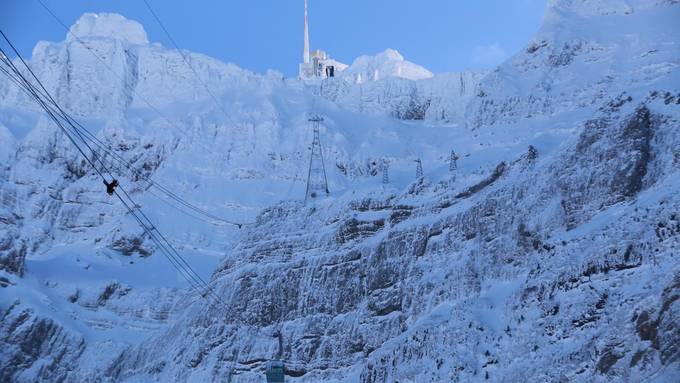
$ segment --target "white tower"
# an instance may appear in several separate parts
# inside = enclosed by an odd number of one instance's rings
[[[304,3],[304,40],[303,63],[306,64],[310,64],[310,48],[309,39],[308,16],[308,11],[307,0],[305,0]]]
[[[303,60],[299,67],[299,79],[308,79],[314,77],[315,71],[315,66],[312,62],[312,58],[310,52],[309,34],[308,15],[308,4],[307,0],[304,0],[304,39]]]
[[[310,48],[309,33],[308,0],[304,0],[304,39],[303,60],[299,65],[299,78],[304,80],[311,79],[325,79],[335,77],[337,73],[342,71],[347,68],[347,65],[331,59],[325,51],[318,49],[311,51]]]

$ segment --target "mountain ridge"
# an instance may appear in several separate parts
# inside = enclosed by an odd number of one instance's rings
[[[363,83],[331,81],[316,89],[273,73],[261,76],[234,69],[234,77],[222,77],[220,94],[232,122],[203,97],[191,100],[202,89],[174,93],[162,119],[125,97],[114,98],[113,109],[93,102],[82,104],[87,125],[126,158],[182,195],[200,196],[200,203],[215,213],[254,223],[240,232],[215,229],[170,210],[133,179],[123,179],[153,218],[219,293],[225,303],[202,300],[190,293],[122,209],[107,199],[100,184],[47,121],[25,110],[22,102],[3,97],[1,122],[16,141],[0,174],[0,235],[0,306],[1,378],[18,381],[136,381],[261,380],[265,363],[277,353],[276,331],[281,332],[288,380],[344,382],[528,380],[563,381],[672,381],[680,369],[677,346],[680,342],[679,184],[680,103],[678,30],[672,22],[680,12],[677,2],[552,0],[542,29],[527,47],[489,74],[449,75],[414,81],[396,78]],[[325,117],[322,133],[332,196],[306,204],[301,202],[310,132],[306,122],[310,109]],[[138,65],[170,55],[179,69],[178,55],[154,47],[136,58]],[[104,46],[122,63],[132,59],[116,49],[116,43]],[[379,163],[389,162],[389,185],[382,185]],[[416,180],[414,159],[422,159],[426,177]],[[450,150],[458,152],[457,169],[449,172]],[[63,93],[59,101],[81,106],[68,92]],[[53,72],[52,90],[65,88]],[[103,110],[113,111],[108,121],[98,121]],[[48,63],[47,55],[30,63]],[[51,74],[44,64],[39,76]]]

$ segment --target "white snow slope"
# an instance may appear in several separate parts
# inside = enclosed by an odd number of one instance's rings
[[[541,29],[527,47],[492,72],[433,75],[392,51],[356,60],[338,79],[308,85],[273,72],[259,75],[186,51],[191,64],[219,97],[217,106],[176,51],[150,43],[140,24],[112,14],[84,14],[63,43],[39,42],[29,63],[61,104],[120,155],[179,195],[213,213],[248,225],[242,229],[212,225],[178,211],[124,171],[119,178],[155,223],[219,293],[224,303],[198,298],[117,203],[107,196],[99,179],[51,123],[10,82],[0,78],[0,381],[263,381],[264,363],[278,352],[274,332],[281,331],[287,380],[304,382],[577,381],[673,381],[680,373],[680,132],[680,2],[673,0],[551,0]],[[302,204],[311,138],[310,112],[324,116],[321,134],[331,197]],[[384,187],[379,166],[384,159],[390,163],[390,184]],[[457,171],[449,172],[448,159],[452,148],[460,155]],[[423,161],[426,178],[415,180],[415,158]]]

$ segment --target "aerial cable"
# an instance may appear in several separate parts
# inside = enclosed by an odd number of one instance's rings
[[[89,159],[73,139],[71,135],[55,115],[56,111],[50,106],[49,106],[45,100],[40,97],[46,97],[21,75],[18,69],[7,57],[4,51],[0,48],[1,55],[0,60],[17,74],[10,73],[6,68],[0,66],[0,70],[4,73],[24,92],[31,98],[33,98],[38,104],[58,126],[62,131],[71,141],[76,147],[102,178],[106,179],[101,172]],[[7,38],[1,30],[0,32],[6,40]]]
[[[240,228],[247,225],[251,225],[253,223],[240,223],[225,219],[207,211],[183,199],[173,192],[167,187],[157,182],[134,167],[134,165],[118,154],[110,149],[100,140],[76,121],[69,117],[74,123],[80,126],[81,130],[87,136],[86,139],[98,147],[107,154],[108,154],[123,167],[115,166],[119,173],[123,173],[125,169],[132,174],[145,182],[150,186],[154,187],[171,199],[185,207],[199,214],[211,219],[213,221],[208,221],[192,215],[191,216],[198,219],[213,225],[223,226],[225,224],[236,226]],[[170,204],[168,205],[187,214],[187,212],[178,208],[177,206]],[[159,195],[154,194],[157,198],[162,199]]]
[[[161,252],[172,265],[182,276],[189,283],[190,287],[196,291],[200,296],[204,296],[204,293],[200,287],[200,282],[197,282],[195,278],[182,267],[174,256],[169,256],[168,250],[165,247],[150,229],[146,225],[139,216],[137,216],[133,208],[115,191],[116,196],[132,215],[152,241],[160,248]]]
[[[206,83],[202,80],[197,72],[193,66],[189,61],[185,53],[179,46],[157,14],[153,9],[147,0],[142,0],[151,14],[157,22],[168,38],[172,44],[180,54],[184,62],[190,69],[196,78],[201,84],[205,89],[207,93],[211,96],[216,105],[232,124],[235,125],[229,114],[225,111],[223,106],[218,100],[214,93],[210,89]]]
[[[121,75],[111,68],[102,57],[101,57],[79,37],[73,33],[67,25],[41,0],[36,0],[52,17],[62,28],[66,30],[67,34],[71,36],[82,46],[89,52],[110,72],[120,81],[125,82]],[[185,131],[176,127],[174,123],[145,97],[141,94],[137,92],[134,88],[130,88],[130,90],[135,96],[141,100],[151,109],[163,119],[178,133],[191,140],[191,137],[187,135]],[[200,142],[201,141],[194,141],[195,144],[210,152],[213,150]]]
[[[172,193],[171,198],[200,214],[205,215],[214,220],[227,224],[236,226],[240,228],[243,226],[253,224],[251,223],[239,223],[227,220],[210,213],[183,200],[170,191],[165,187],[146,177],[141,177],[148,181],[165,193]],[[123,81],[120,75],[116,72],[94,51],[81,39],[71,31],[61,19],[41,0],[36,0],[56,21],[59,24],[66,30],[69,35],[73,36],[75,40],[85,48],[103,65],[120,80]],[[144,97],[133,89],[130,90],[149,107],[169,124],[174,128],[172,121],[153,105]],[[120,157],[109,152],[112,156],[117,157],[124,162],[126,166],[131,167],[132,165]],[[200,146],[207,150],[212,151],[209,148],[197,141],[194,142]],[[175,130],[181,133],[186,137],[188,137],[184,131],[175,128]],[[234,124],[233,120],[225,114],[232,124]],[[179,51],[186,63],[183,52]],[[141,176],[140,172],[135,175]],[[78,124],[86,131],[82,125]],[[93,136],[94,139],[98,140]]]
[[[25,67],[36,81],[44,93],[44,94],[50,103],[55,106],[57,110],[67,123],[69,122],[65,112],[63,110],[56,102],[32,70],[28,65],[15,47],[4,33],[0,30],[2,36],[12,49]],[[6,58],[4,61],[12,67],[16,73],[31,90],[36,98],[41,98],[34,85],[31,84],[20,72],[7,56],[3,50],[2,53]],[[96,157],[96,152],[87,144],[78,130],[74,128],[75,132]],[[45,103],[40,103],[44,108],[49,109]],[[106,168],[102,162],[103,167],[110,175],[110,172]],[[106,182],[106,178],[99,172],[102,177]],[[50,114],[53,118],[54,116],[50,110]]]
[[[23,82],[36,101],[47,113],[74,145],[87,161],[95,170],[104,181],[106,178],[102,172],[90,159],[74,138],[62,124],[52,110],[49,110],[45,100],[41,99],[37,92],[36,88],[21,75],[17,68],[10,61],[10,64],[17,75],[22,78]],[[152,232],[150,232],[149,228],[136,214],[126,201],[116,192],[117,196],[134,217],[139,221],[145,231],[159,246],[164,251],[171,255],[169,261],[175,266],[179,265],[180,261],[176,259],[172,253],[170,253],[163,243],[158,240]],[[186,278],[190,276],[191,280],[187,279],[195,288],[196,278],[182,266],[178,270]],[[21,60],[34,77],[40,84],[41,87],[46,91],[44,87],[37,78],[30,68],[26,64],[20,56]],[[121,188],[131,202],[135,205],[130,197],[122,187]],[[1,30],[0,32],[11,46],[11,43]],[[148,218],[144,215],[145,219],[153,226]],[[103,169],[111,175],[104,165]],[[205,281],[200,281],[205,285]],[[141,210],[138,211],[143,214]]]
[[[192,217],[213,225],[221,226],[225,224],[236,226],[241,229],[243,226],[252,225],[252,223],[242,223],[236,222],[222,218],[203,209],[194,205],[178,196],[166,187],[158,183],[135,168],[133,164],[129,162],[121,156],[110,149],[99,139],[82,125],[60,108],[57,112],[53,106],[47,105],[51,110],[59,115],[70,124],[74,124],[78,126],[72,127],[77,135],[84,141],[88,141],[102,149],[107,154],[127,168],[129,172],[148,183],[151,186],[155,187],[170,198],[185,207],[199,214],[209,218],[213,221],[204,220],[181,209],[174,205],[168,203],[168,205]],[[4,68],[0,69],[16,83],[18,80],[11,74],[7,72]],[[114,169],[118,170],[119,174],[123,174],[123,167],[112,165]],[[33,89],[45,97],[50,97],[44,95],[44,90]],[[104,166],[103,160],[97,156],[96,159]],[[96,157],[96,152],[88,145],[88,146]],[[162,199],[158,195],[154,194],[157,198]],[[53,104],[55,100],[50,100]],[[83,138],[83,134],[87,136]],[[19,86],[23,89],[23,86]]]
[[[52,118],[67,135],[71,141],[86,158],[88,162],[92,165],[102,178],[105,184],[108,184],[105,176],[85,154],[78,144],[73,139],[70,134],[67,133],[67,129],[59,122],[54,113],[47,105],[47,102],[41,99],[38,93],[39,90],[24,77],[16,66],[8,58],[3,61],[11,67],[17,75],[21,78],[28,89],[39,103],[48,113]],[[26,68],[42,89],[49,102],[54,105],[63,119],[68,123],[68,119],[64,118],[65,113],[52,97],[39,79],[21,56],[16,48],[3,32],[0,29],[0,33]],[[97,154],[84,140],[79,131],[75,130],[75,134],[79,137],[92,153],[95,161],[99,160],[102,165],[102,169],[114,180],[113,176],[104,163]],[[8,55],[0,49],[5,57]]]
[[[208,224],[215,225],[220,225],[214,221],[210,221],[188,211],[182,210],[168,201],[164,198],[157,194],[151,188],[147,188],[146,192],[152,195],[165,204],[170,207],[174,209],[178,210],[184,214],[196,220],[201,221]]]
[[[226,224],[241,227],[252,223],[239,223],[222,218],[188,202],[177,195],[168,188],[160,184],[144,174],[131,163],[114,151],[106,146],[105,144],[78,122],[71,117],[66,115],[69,120],[80,127],[80,131],[86,134],[85,139],[97,146],[103,151],[126,168],[130,173],[154,187],[172,199],[184,206],[196,212],[222,224]],[[122,173],[124,169],[116,165],[115,169]],[[214,225],[217,223],[204,220],[203,221]],[[177,209],[177,207],[171,204],[169,205]],[[154,194],[159,199],[161,198]]]
[[[254,224],[252,223],[239,223],[224,219],[206,211],[184,200],[171,191],[166,187],[158,183],[149,177],[145,176],[141,171],[135,169],[133,165],[116,153],[107,148],[104,143],[86,129],[78,122],[67,114],[62,118],[66,118],[72,123],[79,125],[81,128],[80,132],[85,133],[86,137],[80,137],[89,141],[100,148],[107,154],[113,157],[117,161],[125,166],[126,168],[113,164],[109,165],[109,169],[113,169],[122,175],[125,170],[147,182],[149,186],[157,188],[168,197],[185,207],[190,209],[195,212],[211,219],[207,220],[182,209],[178,206],[170,203],[158,194],[154,193],[147,189],[148,192],[169,206],[193,218],[212,225],[222,226],[225,224],[241,227]],[[4,68],[0,66],[0,70],[6,75],[25,93],[30,97],[33,97],[12,73],[10,73]],[[55,113],[54,106],[47,105]],[[35,91],[42,94],[39,89],[35,89]]]
[[[199,294],[204,297],[209,295],[225,304],[208,283],[203,280],[160,232],[153,224],[124,189],[121,185],[119,188],[130,202],[125,201],[118,191],[114,189],[115,194],[121,202],[140,224],[145,232],[159,247],[170,262]],[[55,114],[38,92],[37,88],[26,79],[12,62],[8,60],[3,60],[21,81],[26,89],[73,144],[85,159],[105,182],[106,178],[103,173],[85,153],[76,140]],[[4,33],[0,29],[0,33],[17,55],[21,61],[46,94],[48,99],[58,110],[63,111],[55,101]],[[104,164],[101,168],[113,177]],[[96,159],[96,154],[86,142],[84,142],[92,152]],[[4,51],[0,47],[0,53],[7,57]],[[136,212],[140,214],[144,219],[140,218]],[[76,128],[66,120],[74,129]]]
[[[295,176],[285,196],[285,200],[289,199],[292,192],[298,181],[298,178],[303,168],[304,159],[304,155],[301,155],[300,159],[296,159],[295,163],[296,165],[296,171]],[[311,132],[307,129],[305,129],[305,136],[304,141],[306,146]]]
[[[59,120],[47,106],[44,100],[42,100],[25,77],[22,76],[15,65],[11,61],[7,62],[3,60],[6,64],[8,63],[15,73],[23,82],[38,104],[46,111],[48,115],[58,126],[86,159],[93,167],[96,172],[106,181],[105,177],[102,173],[91,161],[62,124]],[[11,45],[11,43],[1,29],[0,33],[7,42]],[[1,47],[0,51],[6,58],[7,56]],[[21,58],[21,59],[23,63],[23,58]]]
[[[252,225],[252,223],[242,223],[236,222],[222,218],[199,207],[183,199],[173,192],[167,187],[155,181],[141,172],[140,170],[134,168],[134,165],[110,149],[102,142],[86,129],[82,128],[86,135],[89,136],[87,139],[112,157],[124,167],[114,165],[117,170],[121,173],[126,169],[133,175],[146,182],[149,186],[154,187],[171,199],[183,206],[198,214],[202,215],[211,219],[211,221],[206,220],[190,214],[176,206],[169,203],[156,194],[151,193],[157,198],[162,200],[170,206],[186,214],[210,224],[215,225],[222,226],[226,224],[236,226],[240,228],[247,225]]]
[[[27,64],[24,59],[20,56],[18,51],[4,33],[0,29],[0,33],[16,54],[26,68],[42,89],[49,102],[55,106],[63,118],[68,122],[68,120],[64,117],[65,113],[51,96],[32,70]],[[25,78],[11,61],[8,58],[6,61],[15,71],[18,76],[23,79],[23,82],[28,86],[30,91],[43,108],[48,111],[50,116],[57,122],[57,120],[45,101],[40,99],[37,89]],[[95,151],[85,142],[81,134],[76,129],[75,132],[92,153],[96,161],[98,158]],[[86,157],[86,158],[99,174],[106,183],[106,178],[98,168]],[[106,167],[104,163],[100,160],[103,170],[107,172],[113,178],[110,172]],[[78,145],[72,140],[71,140],[78,148],[85,157],[85,155]],[[65,133],[66,131],[63,125],[59,124],[59,126]],[[2,51],[3,55],[7,57],[4,51]]]
[[[116,195],[123,204],[133,216],[140,224],[147,235],[157,244],[161,251],[168,260],[189,283],[190,287],[197,291],[201,296],[205,296],[207,291],[203,292],[200,285],[207,285],[197,274],[183,265],[181,257],[178,259],[176,255],[171,252],[161,240],[157,238],[150,227],[138,216],[133,208],[115,191]],[[106,178],[93,162],[89,158],[75,140],[72,134],[68,132],[67,128],[63,126],[53,112],[47,109],[47,105],[44,100],[40,99],[37,94],[36,90],[29,88],[29,90],[38,104],[45,109],[48,114],[57,125],[61,128],[64,133],[88,162],[92,166],[102,179]],[[134,203],[128,195],[128,198]],[[138,212],[143,213],[140,209]],[[145,218],[149,222],[148,217]],[[119,188],[124,191],[122,187]]]

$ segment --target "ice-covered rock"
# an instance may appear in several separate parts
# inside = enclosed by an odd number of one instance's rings
[[[497,124],[510,124],[525,117],[546,116],[587,108],[596,103],[602,103],[604,98],[634,89],[645,89],[644,85],[661,87],[668,78],[675,78],[680,31],[675,25],[679,14],[677,1],[598,1],[554,0],[548,8],[544,23],[530,44],[483,79],[479,86],[477,95],[468,106],[469,121],[474,128]],[[624,11],[630,8],[638,11]]]
[[[346,108],[363,114],[386,115],[403,120],[426,120],[432,122],[457,123],[464,120],[466,106],[476,95],[477,85],[487,73],[480,71],[469,71],[465,72],[440,74],[433,77],[417,80],[412,80],[396,76],[365,82],[356,83],[346,77],[340,80],[328,81],[324,86],[314,90],[318,94],[329,100]]]
[[[549,0],[548,9],[546,16],[547,20],[553,17],[558,18],[562,16],[575,15],[586,18],[599,16],[616,15],[630,15],[637,11],[643,11],[662,6],[677,4],[678,0],[630,0],[626,1],[614,0],[602,0],[598,1],[580,0]]]
[[[350,79],[358,83],[373,81],[377,81],[381,79],[393,77],[414,80],[420,80],[433,77],[432,73],[423,67],[405,60],[403,56],[397,51],[393,49],[388,49],[374,56],[363,56],[359,57],[346,69],[341,73],[341,77]]]
[[[212,213],[248,223],[241,231],[217,228],[168,207],[138,174],[115,168],[122,183],[174,245],[221,296],[221,301],[202,300],[166,261],[123,208],[105,193],[100,180],[58,131],[10,84],[0,79],[0,281],[0,379],[15,381],[259,381],[266,361],[276,356],[280,332],[288,380],[301,382],[484,381],[670,381],[678,375],[680,246],[680,133],[679,44],[676,22],[680,6],[676,0],[590,2],[558,0],[551,2],[543,27],[527,47],[490,74],[458,73],[437,76],[415,80],[396,75],[394,67],[410,68],[395,51],[364,60],[363,73],[386,63],[388,76],[357,84],[350,76],[312,85],[271,73],[259,76],[203,56],[188,54],[198,73],[213,82],[220,103],[216,106],[175,51],[147,44],[135,26],[116,16],[98,26],[85,15],[79,33],[107,59],[117,76],[101,66],[77,41],[38,44],[31,62],[50,89],[108,147],[131,162],[131,166]],[[310,110],[325,117],[321,132],[331,198],[303,204]],[[422,159],[426,177],[415,179],[414,159]],[[381,164],[389,163],[389,185],[381,185]],[[448,171],[451,149],[459,155],[455,172]],[[101,33],[122,23],[128,32]]]
[[[84,13],[70,29],[66,37],[66,41],[72,41],[81,38],[89,39],[96,38],[112,39],[122,41],[130,44],[145,45],[149,43],[146,33],[142,25],[135,21],[126,19],[124,16],[112,13],[101,13],[97,14],[91,13]]]

